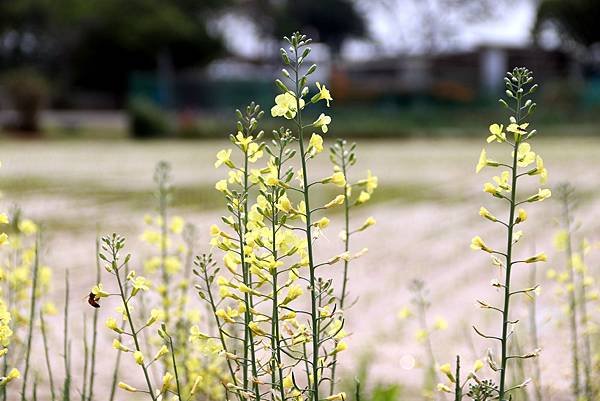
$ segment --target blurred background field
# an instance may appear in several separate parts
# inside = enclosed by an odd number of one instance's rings
[[[477,211],[488,200],[481,192],[482,179],[473,171],[490,122],[505,122],[505,111],[495,101],[502,93],[504,72],[520,65],[532,69],[541,88],[536,97],[539,108],[532,120],[539,132],[536,145],[550,172],[550,187],[568,178],[577,188],[580,231],[598,241],[600,181],[600,21],[600,4],[595,0],[223,0],[199,1],[105,0],[16,0],[0,2],[0,179],[3,211],[17,206],[43,226],[47,241],[42,259],[58,272],[53,292],[60,303],[63,271],[72,271],[74,315],[91,312],[82,299],[94,281],[94,243],[97,233],[119,232],[127,236],[130,249],[142,259],[143,216],[154,211],[152,173],[159,159],[172,163],[174,183],[173,212],[199,226],[198,253],[208,251],[208,228],[223,212],[222,196],[213,187],[223,172],[213,169],[214,155],[234,131],[234,110],[255,99],[268,113],[277,90],[272,81],[279,71],[280,37],[299,29],[316,39],[313,53],[319,65],[318,79],[331,89],[333,122],[325,141],[341,137],[359,143],[357,174],[369,168],[381,181],[370,205],[361,210],[357,222],[373,214],[379,224],[360,239],[371,252],[351,267],[351,293],[359,302],[347,312],[350,349],[342,356],[344,378],[349,384],[356,375],[364,379],[367,401],[420,400],[427,356],[414,334],[418,327],[398,319],[398,311],[410,304],[409,282],[422,278],[429,289],[432,321],[439,315],[449,323],[448,330],[433,334],[433,346],[438,362],[450,362],[459,351],[469,361],[483,357],[488,344],[473,337],[468,325],[474,321],[486,328],[492,324],[473,302],[487,291],[493,274],[484,258],[468,251],[469,240],[482,229]],[[546,401],[566,400],[569,367],[564,361],[566,331],[552,284],[543,280],[545,270],[539,269],[543,288],[539,311],[544,383],[548,383]],[[560,206],[550,199],[539,206],[526,229],[537,249],[550,250]],[[332,226],[321,240],[323,256],[339,252],[338,225]],[[323,156],[314,175],[328,175],[332,167]],[[267,133],[279,126],[267,115],[263,126]],[[526,302],[514,310],[526,322]],[[520,271],[516,280],[526,284],[528,275]],[[560,257],[552,258],[549,267],[560,267]],[[327,200],[331,192],[316,195]],[[99,384],[111,378],[99,375]],[[108,348],[110,336],[101,337]],[[79,319],[73,329],[82,329]]]
[[[431,334],[435,355],[440,362],[450,361],[459,351],[469,365],[475,358],[482,358],[489,344],[472,335],[470,324],[495,329],[489,315],[479,311],[474,300],[486,293],[493,274],[486,259],[468,249],[469,238],[478,233],[493,239],[499,232],[482,226],[477,211],[480,204],[492,207],[492,202],[480,192],[481,178],[473,173],[482,139],[419,139],[415,140],[359,140],[359,162],[355,173],[362,175],[368,166],[380,178],[380,186],[371,203],[355,215],[358,222],[371,215],[379,222],[374,230],[357,240],[371,251],[351,268],[350,292],[357,302],[347,313],[350,350],[343,358],[343,376],[349,384],[364,368],[369,374],[362,378],[367,397],[394,399],[420,399],[427,357],[422,344],[414,337],[419,327],[398,319],[398,313],[405,306],[412,307],[408,285],[414,279],[424,280],[429,290],[431,303],[430,320],[441,317],[448,322],[448,329]],[[228,145],[225,141],[82,141],[25,142],[8,141],[3,144],[3,209],[17,204],[44,227],[46,242],[42,260],[56,269],[57,275],[66,269],[71,270],[74,315],[91,314],[90,308],[82,298],[94,281],[94,241],[96,234],[116,231],[127,236],[129,249],[134,253],[133,264],[140,263],[147,253],[140,237],[144,229],[144,215],[154,212],[152,173],[157,159],[172,162],[174,193],[172,214],[182,216],[199,227],[198,253],[208,252],[208,226],[217,221],[222,213],[222,198],[213,185],[222,172],[213,168],[212,161],[217,150]],[[576,186],[579,196],[580,233],[594,237],[599,228],[600,208],[595,200],[600,194],[597,170],[588,167],[597,163],[600,139],[591,137],[541,138],[537,147],[546,157],[553,183],[568,179]],[[546,269],[561,267],[561,256],[552,254],[549,265],[538,270],[543,291],[539,301],[540,337],[544,351],[541,358],[549,400],[562,400],[568,385],[569,366],[562,361],[567,333],[553,283],[544,279]],[[519,253],[528,254],[533,243],[540,249],[552,249],[552,235],[558,229],[559,203],[549,200],[540,205],[525,228],[529,245],[519,248]],[[320,241],[322,256],[338,252],[342,245],[336,237],[341,225],[334,224]],[[529,343],[527,325],[527,301],[515,304],[515,316],[523,320],[521,340],[525,347]],[[320,159],[314,175],[326,175],[332,170],[326,159]],[[59,303],[64,287],[58,278],[53,293]],[[517,272],[517,283],[528,284],[528,271]],[[111,376],[99,372],[98,385],[108,385]],[[108,347],[112,337],[101,335],[101,346]],[[80,332],[82,322],[78,319],[72,323],[74,332]],[[102,311],[101,318],[112,313],[110,308]],[[332,194],[316,194],[328,200]]]

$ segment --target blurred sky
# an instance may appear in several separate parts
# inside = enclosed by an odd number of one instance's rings
[[[423,27],[423,18],[415,18],[423,11],[416,5],[420,0],[412,1],[390,0],[364,0],[357,3],[359,8],[367,17],[370,40],[349,40],[345,45],[342,53],[344,57],[357,60],[370,58],[376,55],[407,54],[416,54],[431,51],[425,42],[423,31],[432,28],[436,36],[435,41],[439,51],[468,49],[480,45],[522,46],[527,44],[531,39],[531,31],[535,18],[536,0],[506,0],[508,7],[496,6],[490,15],[472,16],[468,18],[461,12],[455,9],[435,9],[438,2],[431,2],[433,21]],[[260,54],[265,47],[259,40],[255,27],[244,17],[233,15],[227,15],[217,22],[216,26],[225,36],[232,51],[240,55],[249,56]],[[542,35],[542,44],[551,47],[558,44],[558,38],[550,34]]]

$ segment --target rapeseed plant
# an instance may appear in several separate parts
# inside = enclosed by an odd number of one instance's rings
[[[594,385],[594,380],[592,376],[593,364],[592,334],[597,330],[595,324],[591,321],[588,309],[588,304],[598,301],[599,293],[594,287],[595,281],[585,261],[586,256],[591,250],[591,244],[584,238],[579,241],[574,239],[577,226],[574,219],[575,197],[574,189],[569,183],[563,183],[557,189],[558,198],[561,204],[561,229],[555,234],[554,243],[556,251],[565,253],[565,268],[559,270],[549,269],[546,276],[557,283],[556,295],[566,300],[563,310],[567,316],[571,340],[572,393],[575,398],[583,400],[592,400],[597,390]]]
[[[355,142],[349,145],[346,140],[338,139],[330,149],[330,159],[334,167],[334,172],[341,172],[346,179],[346,184],[342,191],[344,211],[344,227],[339,236],[344,245],[344,253],[350,253],[350,242],[351,236],[364,231],[377,223],[373,217],[368,217],[360,226],[352,228],[351,224],[351,210],[356,207],[364,204],[370,200],[371,196],[378,185],[378,178],[372,175],[370,170],[367,171],[367,177],[352,184],[349,179],[349,170],[357,162]],[[350,262],[350,258],[346,258],[344,261],[341,290],[338,296],[338,303],[340,312],[344,313],[346,305],[348,277],[348,270]],[[335,392],[337,359],[336,353],[331,368],[330,394]],[[322,137],[315,137],[314,152],[322,151]]]
[[[425,375],[423,396],[430,399],[434,398],[434,391],[439,380],[438,371],[438,362],[434,350],[432,336],[435,332],[440,332],[448,329],[448,322],[442,316],[436,316],[433,322],[430,321],[429,314],[429,310],[431,306],[429,299],[429,293],[423,280],[417,279],[411,281],[409,289],[412,295],[411,302],[414,308],[403,307],[398,314],[399,319],[404,320],[414,318],[418,327],[414,335],[417,342],[422,345],[425,356]]]
[[[334,380],[335,356],[346,349],[344,321],[339,310],[332,280],[322,278],[318,270],[341,261],[348,261],[361,255],[364,251],[353,254],[346,251],[320,263],[315,260],[314,247],[329,224],[329,218],[316,216],[323,211],[345,203],[350,195],[344,171],[337,169],[328,177],[312,179],[308,166],[310,161],[323,151],[323,138],[315,131],[328,132],[331,118],[323,113],[311,123],[305,123],[303,117],[307,106],[322,101],[328,106],[333,99],[325,85],[316,82],[316,94],[309,98],[308,80],[317,68],[314,64],[306,68],[306,60],[310,53],[310,38],[296,33],[287,39],[289,50],[281,49],[284,81],[276,79],[276,85],[282,93],[276,96],[271,115],[293,123],[291,128],[283,127],[273,132],[273,140],[268,144],[262,141],[264,133],[257,127],[264,113],[259,106],[252,103],[243,112],[237,111],[238,122],[235,135],[229,136],[234,149],[224,149],[218,152],[215,167],[226,166],[229,170],[226,178],[217,182],[215,188],[224,195],[230,215],[221,217],[225,227],[211,226],[211,245],[223,251],[224,274],[209,254],[196,259],[195,273],[204,284],[197,286],[201,298],[207,301],[213,313],[218,332],[215,337],[193,326],[191,336],[198,341],[217,341],[230,374],[226,387],[228,392],[239,398],[282,400],[344,400],[346,394],[331,392],[336,387],[330,384],[328,396],[322,397],[323,383]],[[314,187],[329,184],[343,188],[344,192],[325,204],[313,207],[311,192]],[[376,187],[376,178],[370,177],[361,186],[368,187],[370,192]],[[375,222],[371,218],[362,231]],[[358,203],[366,202],[364,194]],[[341,154],[348,163],[349,155]],[[308,309],[303,308],[303,302],[308,303]],[[255,166],[264,159],[262,166]]]
[[[515,264],[528,264],[546,261],[547,257],[543,252],[521,260],[516,258],[514,254],[515,246],[522,236],[522,232],[515,227],[527,220],[527,212],[520,206],[542,201],[552,196],[549,189],[539,189],[537,193],[523,197],[518,189],[518,181],[528,176],[538,176],[541,184],[546,182],[548,174],[541,157],[533,151],[530,142],[536,134],[536,130],[531,130],[527,121],[533,112],[536,105],[530,98],[537,88],[531,72],[525,68],[516,68],[507,74],[505,81],[507,98],[499,101],[510,113],[507,127],[502,124],[492,124],[489,128],[490,134],[487,139],[488,144],[494,142],[507,146],[511,153],[509,162],[489,159],[485,147],[481,153],[476,168],[477,174],[486,167],[505,168],[499,175],[493,177],[494,183],[486,182],[483,191],[506,203],[507,220],[498,217],[482,206],[479,213],[485,219],[501,225],[506,231],[506,245],[503,251],[489,245],[478,235],[471,240],[471,248],[489,253],[492,259],[492,264],[500,270],[504,280],[492,280],[492,286],[503,291],[503,305],[495,306],[485,301],[479,301],[480,307],[501,314],[502,328],[500,335],[488,335],[474,328],[482,338],[500,342],[500,360],[496,362],[491,351],[487,363],[499,376],[499,385],[493,392],[493,396],[501,401],[507,400],[511,391],[522,387],[524,384],[507,387],[508,369],[508,361],[516,359],[525,359],[537,356],[539,350],[519,355],[510,353],[509,341],[517,321],[511,320],[510,315],[511,298],[517,295],[535,296],[536,286],[516,290],[512,288],[511,273]]]

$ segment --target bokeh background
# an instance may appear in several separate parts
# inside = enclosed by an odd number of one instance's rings
[[[359,375],[372,400],[422,399],[427,378],[428,346],[414,336],[420,326],[413,320],[399,320],[398,312],[411,304],[410,282],[422,279],[427,289],[429,324],[445,321],[449,326],[430,335],[436,362],[448,362],[459,352],[469,361],[483,357],[489,345],[472,335],[471,323],[497,330],[489,315],[475,307],[475,298],[497,296],[488,284],[496,273],[485,258],[468,250],[473,234],[501,239],[501,232],[479,220],[479,205],[494,206],[480,190],[485,178],[473,171],[490,122],[505,122],[505,112],[498,104],[505,72],[519,65],[532,69],[541,88],[535,96],[539,107],[532,121],[539,132],[535,145],[550,170],[550,187],[568,179],[578,193],[578,234],[598,241],[600,132],[600,8],[597,0],[133,0],[13,0],[0,2],[0,181],[3,210],[17,207],[44,226],[46,242],[43,262],[56,268],[55,298],[61,299],[61,277],[68,268],[74,278],[75,330],[81,327],[80,315],[90,313],[81,299],[94,283],[94,242],[98,231],[124,233],[139,261],[148,250],[140,243],[144,215],[155,210],[152,175],[155,163],[163,159],[173,164],[174,212],[199,226],[198,253],[208,250],[208,226],[219,217],[223,201],[212,185],[223,173],[212,168],[214,153],[223,147],[235,127],[234,110],[254,100],[268,110],[277,91],[273,81],[280,69],[281,37],[299,29],[314,38],[313,59],[320,65],[316,77],[331,89],[333,122],[326,139],[344,138],[358,143],[358,163],[353,173],[357,180],[369,169],[379,177],[379,187],[369,204],[356,213],[357,222],[374,215],[379,225],[359,238],[371,252],[352,266],[350,289],[357,302],[346,314],[351,332],[350,349],[343,357],[346,382]],[[563,400],[569,384],[568,345],[560,299],[553,295],[553,284],[545,281],[545,267],[539,266],[538,276],[543,288],[538,307],[545,400]],[[521,252],[544,249],[552,254],[552,236],[561,209],[552,199],[532,209]],[[337,239],[338,223],[322,241],[323,255],[337,253],[342,245]],[[525,322],[520,342],[528,349],[528,305],[525,301],[514,310]],[[325,156],[317,164],[317,174],[332,170]],[[516,280],[524,285],[530,281],[530,271],[517,273]],[[550,264],[557,269],[563,265],[562,255],[552,255]],[[267,133],[279,124],[267,116],[263,123]]]

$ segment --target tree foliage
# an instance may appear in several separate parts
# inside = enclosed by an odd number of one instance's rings
[[[538,34],[544,27],[546,23],[552,23],[558,30],[564,41],[574,43],[584,47],[588,48],[592,45],[600,42],[600,12],[600,3],[596,0],[542,0],[539,5],[537,15],[534,32]]]

